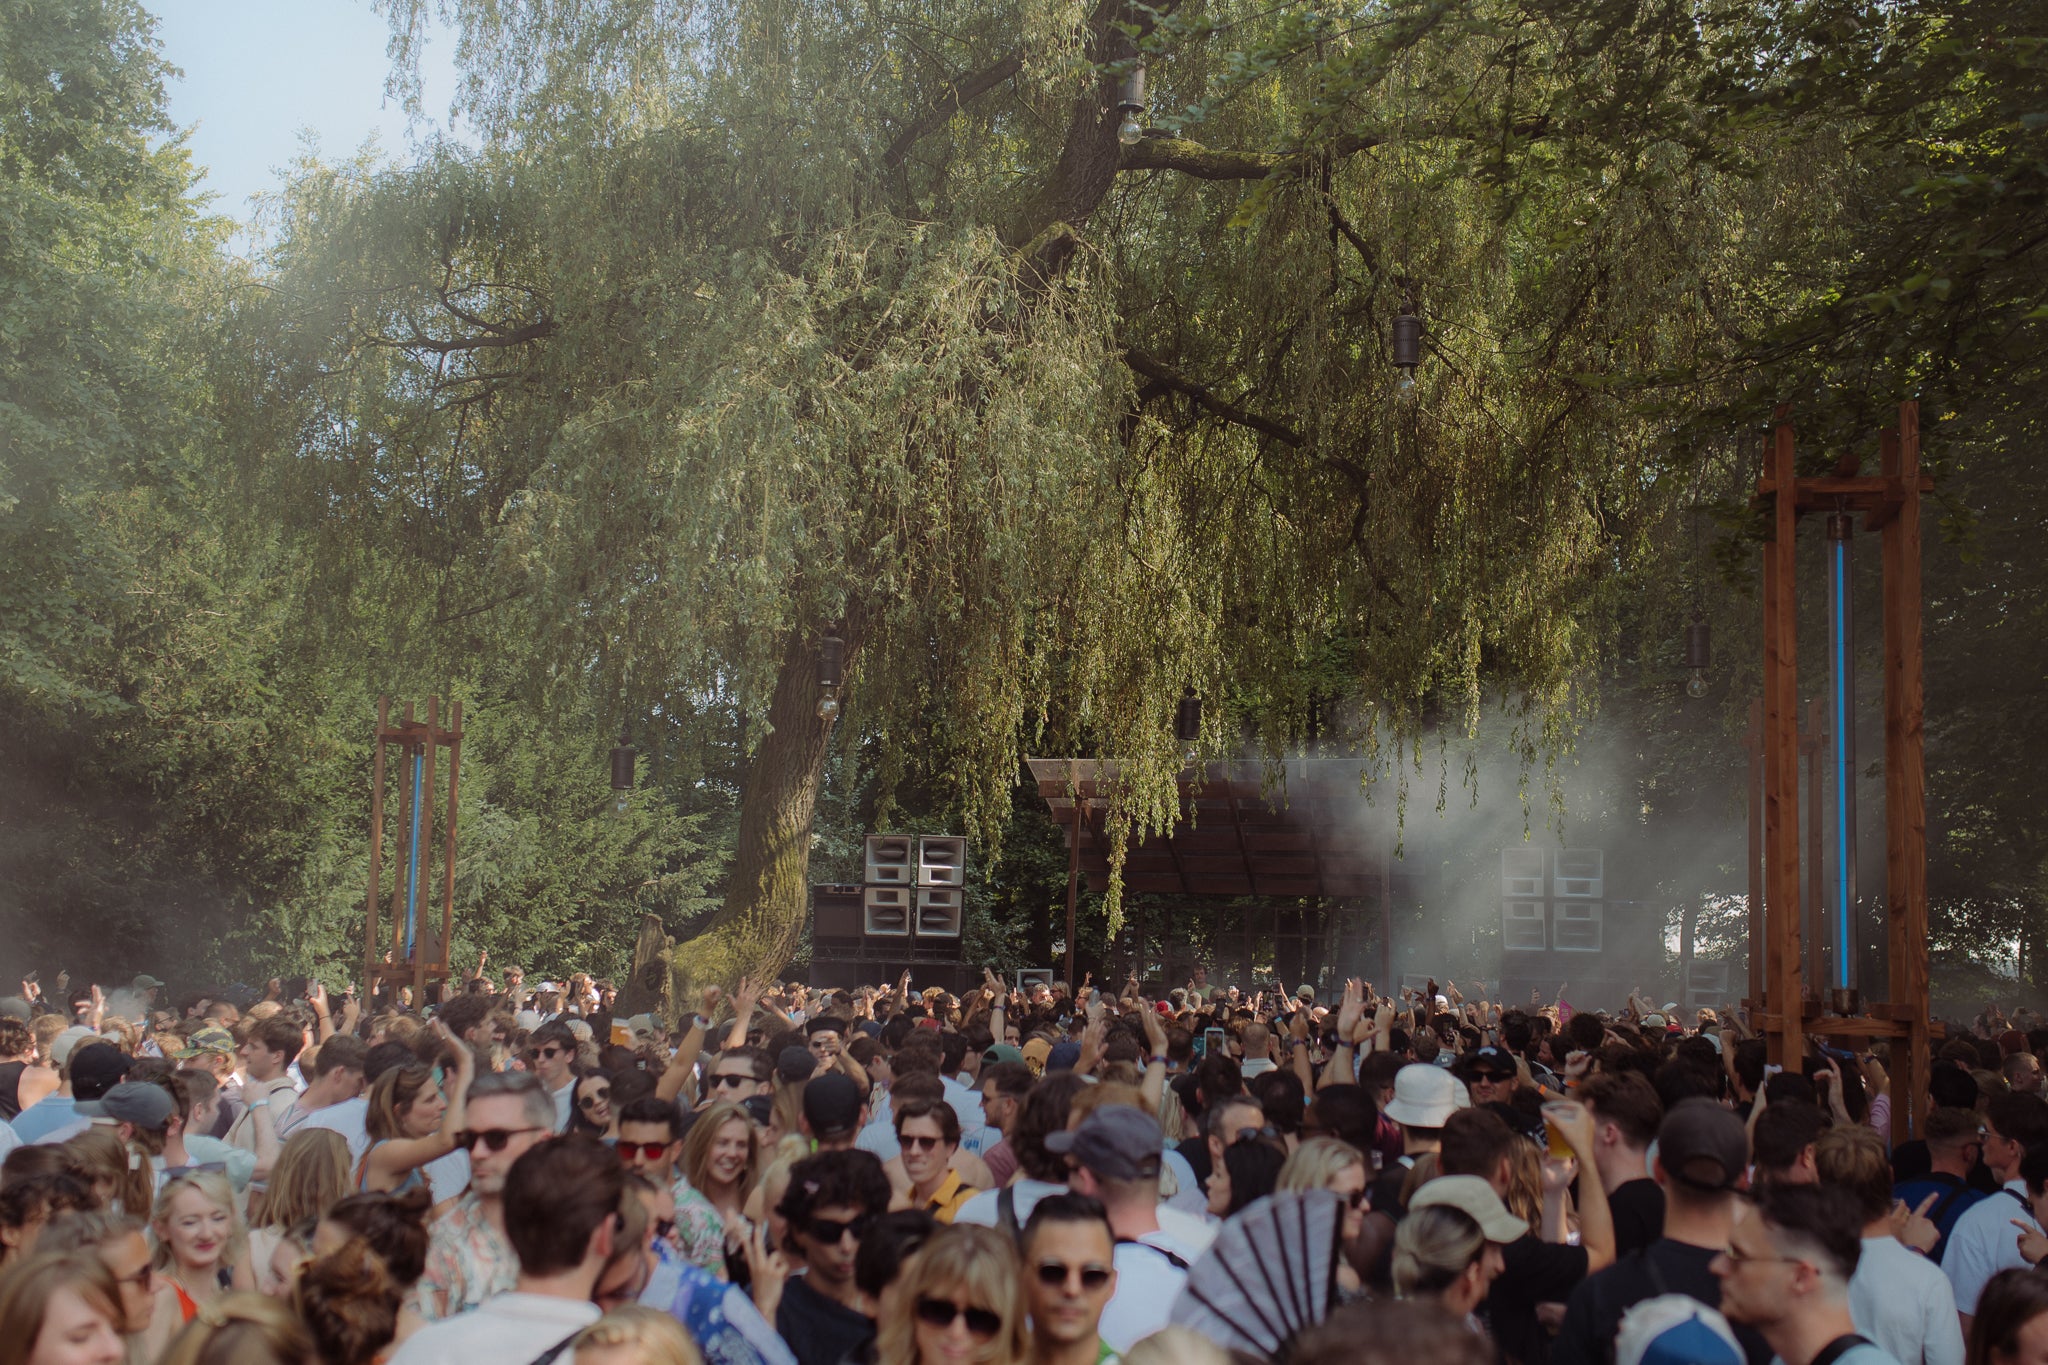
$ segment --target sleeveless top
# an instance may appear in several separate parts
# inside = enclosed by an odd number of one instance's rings
[[[390,1139],[374,1142],[360,1160],[356,1174],[357,1192],[367,1192],[367,1182],[371,1154]],[[421,1168],[416,1167],[408,1171],[399,1185],[386,1192],[392,1194],[402,1194],[426,1183]]]
[[[171,1283],[177,1298],[181,1313],[181,1321],[189,1323],[197,1315],[198,1304],[188,1293],[181,1283],[172,1277]],[[222,1290],[232,1290],[232,1272],[223,1266],[216,1272],[217,1283]]]
[[[19,1095],[19,1082],[27,1064],[21,1061],[0,1064],[0,1120],[11,1122],[22,1112]]]

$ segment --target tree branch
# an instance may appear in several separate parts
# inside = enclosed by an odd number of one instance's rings
[[[1022,53],[1012,53],[987,67],[942,87],[939,97],[912,121],[890,144],[883,156],[884,164],[893,170],[905,160],[916,143],[943,124],[975,99],[1014,76],[1021,69]]]
[[[545,318],[500,333],[476,337],[436,338],[414,330],[410,335],[399,337],[372,336],[367,340],[373,345],[392,348],[425,351],[441,355],[482,350],[511,348],[549,337],[557,328],[555,320]]]
[[[1248,428],[1295,448],[1304,446],[1304,437],[1282,424],[1217,397],[1208,387],[1185,377],[1160,360],[1132,346],[1125,351],[1126,364],[1133,370],[1169,390],[1192,397],[1200,407],[1230,423]]]
[[[1275,173],[1304,172],[1316,164],[1317,154],[1326,151],[1334,159],[1345,158],[1380,144],[1384,139],[1376,135],[1351,134],[1336,139],[1326,147],[1309,148],[1287,154],[1213,149],[1187,139],[1147,137],[1122,149],[1118,171],[1149,170],[1171,170],[1197,178],[1212,180],[1261,180]]]

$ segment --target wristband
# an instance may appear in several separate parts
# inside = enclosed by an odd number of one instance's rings
[[[1164,1065],[1168,1063],[1168,1057],[1164,1054],[1152,1054],[1149,1059],[1149,1064],[1157,1064]]]
[[[252,1111],[256,1109],[269,1107],[271,1101],[267,1096],[266,1098],[249,1102],[246,1107]]]

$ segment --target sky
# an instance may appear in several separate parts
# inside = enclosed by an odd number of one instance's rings
[[[401,158],[413,142],[404,108],[383,93],[389,66],[386,21],[364,0],[144,0],[159,19],[159,37],[166,59],[184,72],[169,84],[170,116],[189,131],[193,160],[207,172],[200,188],[216,195],[212,211],[248,224],[254,211],[249,197],[279,184],[279,173],[301,152],[303,134],[311,134],[325,158],[349,157],[374,135],[386,157]],[[429,42],[423,69],[423,132],[447,127],[447,109],[455,83],[451,39],[444,31]]]

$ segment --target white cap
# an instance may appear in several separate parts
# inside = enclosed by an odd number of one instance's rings
[[[72,1050],[83,1042],[100,1041],[100,1035],[93,1030],[82,1025],[73,1025],[55,1036],[50,1045],[50,1052],[53,1063],[60,1067],[66,1063]]]

